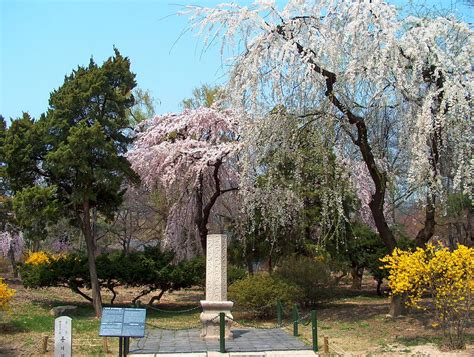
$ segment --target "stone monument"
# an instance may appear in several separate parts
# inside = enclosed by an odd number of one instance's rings
[[[54,351],[54,357],[71,357],[72,353],[72,319],[67,316],[63,316],[55,319],[55,328]]]
[[[203,311],[200,316],[202,323],[202,328],[201,337],[205,339],[219,339],[219,313],[223,311],[226,315],[226,326],[225,333],[226,339],[233,338],[232,333],[230,330],[233,316],[230,312],[234,302],[227,301],[227,239],[226,235],[218,234],[212,234],[207,236],[206,269],[206,300],[201,301],[201,305]]]

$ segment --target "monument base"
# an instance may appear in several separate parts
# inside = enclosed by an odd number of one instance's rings
[[[231,309],[233,306],[233,302],[229,301],[212,301],[202,300],[201,304],[203,311],[200,316],[202,324],[202,328],[201,337],[206,340],[212,340],[219,339],[220,333],[220,324],[219,313],[223,311],[226,315],[225,324],[225,339],[232,339],[233,337],[232,333],[230,329],[232,324],[232,318]]]

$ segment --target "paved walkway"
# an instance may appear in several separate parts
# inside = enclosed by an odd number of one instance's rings
[[[206,341],[200,338],[200,330],[196,329],[173,331],[156,329],[147,331],[147,335],[141,339],[131,341],[130,354],[136,355],[145,354],[152,355],[178,353],[201,353],[211,351],[219,351],[219,340]],[[310,350],[311,348],[298,339],[290,335],[281,329],[232,329],[235,338],[231,340],[226,340],[226,351],[234,355],[234,353],[243,352],[287,351],[299,351]],[[264,354],[253,354],[257,356],[267,356]]]
[[[236,352],[230,353],[208,352],[186,353],[169,353],[147,354],[132,354],[126,355],[132,357],[317,357],[318,355],[311,351],[307,350],[301,350],[297,351],[278,351],[256,352]]]

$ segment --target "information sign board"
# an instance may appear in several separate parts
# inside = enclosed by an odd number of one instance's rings
[[[102,317],[100,327],[99,336],[116,337],[144,337],[145,333],[145,329],[146,309],[136,308],[112,308],[108,307],[103,309]]]

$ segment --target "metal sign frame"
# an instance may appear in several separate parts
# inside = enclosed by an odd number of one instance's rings
[[[145,331],[146,309],[140,308],[119,308],[107,307],[103,309],[99,332],[99,336],[104,337],[119,337],[119,356],[127,356],[129,348],[129,341],[130,337],[144,337]]]

